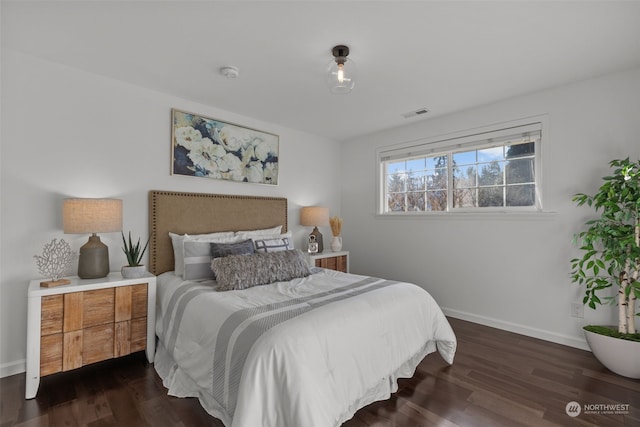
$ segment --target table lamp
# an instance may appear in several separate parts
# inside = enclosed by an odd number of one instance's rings
[[[102,243],[97,233],[117,232],[122,230],[122,200],[116,199],[98,199],[85,198],[81,199],[65,199],[63,205],[63,225],[64,233],[71,234],[91,234],[87,243],[80,248],[78,266],[78,276],[83,279],[100,278],[107,276],[109,272],[109,265],[108,246]]]
[[[304,226],[314,226],[314,230],[309,234],[315,236],[318,247],[318,253],[323,253],[323,239],[322,235],[318,229],[318,226],[324,226],[328,225],[329,216],[329,212],[328,208],[316,206],[311,206],[309,207],[302,207],[300,215],[300,223]]]

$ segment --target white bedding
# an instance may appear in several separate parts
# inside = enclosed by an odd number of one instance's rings
[[[415,285],[314,268],[315,273],[309,277],[236,291],[216,292],[214,281],[184,282],[170,271],[159,276],[156,332],[160,340],[154,364],[170,394],[179,397],[198,397],[205,410],[222,421],[228,427],[337,426],[351,418],[358,409],[374,401],[387,399],[397,388],[397,378],[411,376],[424,356],[437,350],[448,363],[452,363],[456,347],[456,338],[442,311],[426,291]]]

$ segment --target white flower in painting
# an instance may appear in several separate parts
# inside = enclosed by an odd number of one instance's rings
[[[217,179],[221,179],[223,178],[222,173],[218,170],[216,168],[216,170],[209,171],[207,175],[208,177]],[[217,168],[217,164],[216,167]]]
[[[217,169],[217,165],[215,163],[216,158],[220,157],[219,154],[219,146],[214,144],[207,137],[197,143],[193,143],[191,149],[187,155],[191,160],[195,166],[198,166],[208,171]]]
[[[259,183],[263,182],[263,174],[262,163],[257,161],[253,161],[248,165],[247,169],[247,173],[246,173],[248,181],[254,183]]]
[[[252,135],[246,130],[242,129],[232,126],[225,126],[219,131],[218,136],[220,141],[225,147],[229,151],[237,151],[250,145],[253,139]]]
[[[228,179],[235,181],[240,182],[244,180],[244,177],[241,170],[240,169],[236,169],[229,172]]]
[[[261,140],[257,143],[254,146],[255,157],[261,161],[264,162],[268,158],[270,153],[274,153],[273,152],[269,143]]]
[[[254,148],[253,146],[249,146],[243,151],[242,156],[242,162],[244,165],[248,164],[255,155]]]
[[[201,133],[197,130],[190,126],[180,127],[175,130],[175,139],[177,144],[182,146],[189,150],[193,149],[193,146],[199,144],[202,139]]]
[[[213,127],[209,129],[209,133],[214,142],[214,143],[218,144],[223,145],[223,142],[218,129],[217,127]]]
[[[226,151],[221,145],[217,144],[211,143],[212,147],[210,151],[214,157],[218,158],[222,157],[226,155]]]
[[[241,161],[238,157],[231,153],[227,153],[222,157],[218,160],[218,164],[221,171],[225,172],[240,169],[241,165]]]

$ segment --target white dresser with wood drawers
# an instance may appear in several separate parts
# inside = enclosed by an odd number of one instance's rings
[[[124,279],[120,273],[110,273],[106,278],[88,279],[70,278],[71,284],[48,288],[40,286],[41,279],[31,281],[28,290],[27,346],[25,398],[29,399],[36,396],[41,377],[78,368],[93,363],[145,350],[148,362],[153,363],[155,351],[155,319],[156,277],[149,273],[141,278]]]

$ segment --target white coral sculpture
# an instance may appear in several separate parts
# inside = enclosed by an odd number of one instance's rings
[[[52,241],[44,245],[42,255],[34,255],[38,269],[41,275],[48,278],[51,278],[52,281],[56,281],[63,277],[75,255],[71,250],[70,245],[62,239],[58,240],[54,238]]]

